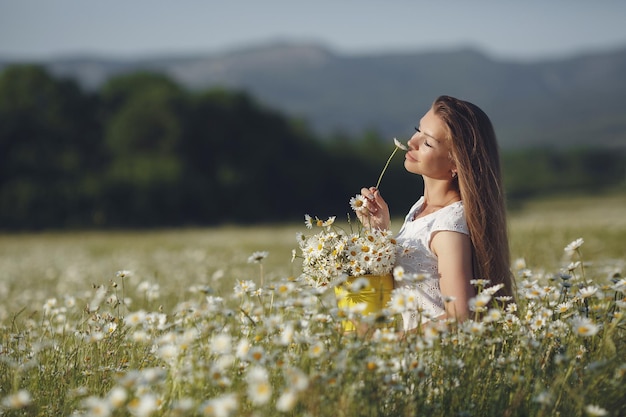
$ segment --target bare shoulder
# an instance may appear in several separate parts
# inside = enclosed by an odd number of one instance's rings
[[[460,255],[466,253],[471,253],[471,241],[468,235],[460,232],[452,231],[439,231],[433,234],[430,246],[434,254],[439,257],[447,255]]]

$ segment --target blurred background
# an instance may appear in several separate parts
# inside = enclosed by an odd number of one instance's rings
[[[626,2],[615,0],[596,2],[569,0],[512,2],[455,0],[444,2],[393,1],[239,1],[227,2],[191,0],[176,3],[158,0],[87,2],[82,0],[0,1],[0,231],[201,226],[228,223],[247,224],[299,220],[307,213],[322,217],[349,212],[348,200],[363,186],[373,185],[393,147],[392,137],[407,140],[435,97],[445,93],[479,104],[493,120],[500,144],[509,207],[512,211],[531,200],[547,196],[625,195],[626,185]],[[421,180],[404,172],[401,156],[394,157],[380,189],[400,217],[421,194]]]

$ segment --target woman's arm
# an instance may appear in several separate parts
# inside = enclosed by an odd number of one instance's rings
[[[468,302],[476,293],[470,282],[473,273],[472,266],[472,252],[471,241],[468,235],[462,233],[450,231],[441,231],[434,234],[431,243],[431,248],[438,259],[438,268],[440,276],[440,289],[444,299],[453,298],[453,301],[445,303],[446,317],[455,318],[459,321],[463,321],[469,317],[470,313]]]

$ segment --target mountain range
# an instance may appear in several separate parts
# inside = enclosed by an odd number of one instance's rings
[[[384,52],[354,55],[338,53],[320,44],[283,42],[267,44],[220,53],[182,56],[170,55],[120,59],[91,56],[56,57],[34,62],[45,66],[54,76],[74,78],[86,89],[96,89],[111,77],[135,71],[151,71],[165,74],[182,86],[191,90],[221,88],[247,90],[258,102],[291,117],[303,119],[319,134],[330,137],[335,134],[356,136],[370,130],[386,137],[408,138],[436,96],[445,94],[468,100],[480,106],[492,118],[502,148],[598,146],[626,149],[626,48],[584,53],[566,58],[528,62],[495,59],[476,49],[467,48],[425,52]],[[10,64],[24,62],[0,57],[0,70]]]

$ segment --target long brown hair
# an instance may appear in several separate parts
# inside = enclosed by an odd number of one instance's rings
[[[507,229],[505,201],[500,164],[499,151],[493,126],[487,115],[474,104],[447,96],[441,96],[434,101],[433,110],[444,122],[448,130],[448,139],[452,156],[457,168],[457,178],[459,191],[465,208],[465,213],[473,248],[473,260],[474,278],[488,280],[493,284],[505,284],[495,296],[504,295],[514,297],[514,283],[510,268],[510,258]]]

